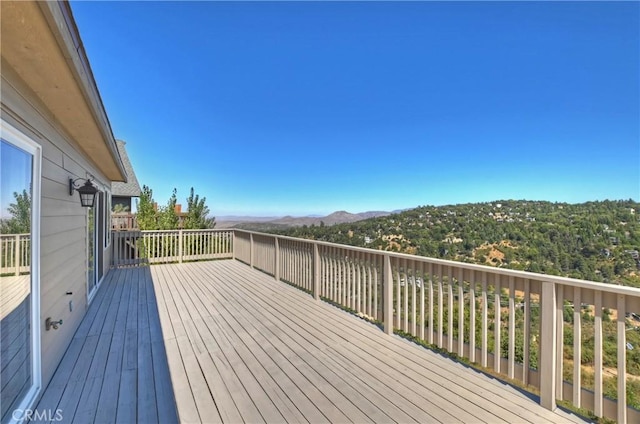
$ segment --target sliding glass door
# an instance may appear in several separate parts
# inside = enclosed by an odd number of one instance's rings
[[[105,193],[101,191],[96,194],[95,202],[93,207],[88,209],[87,230],[87,291],[90,302],[97,290],[100,282],[103,276],[104,264],[105,224],[106,223],[105,214]]]
[[[30,407],[40,388],[39,277],[39,229],[40,147],[2,120],[0,151],[0,389],[0,421],[4,423],[19,420],[26,409]]]

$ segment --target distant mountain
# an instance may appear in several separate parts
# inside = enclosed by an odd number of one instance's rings
[[[252,216],[242,216],[231,215],[227,216],[216,216],[216,221],[223,221],[227,222],[231,221],[242,222],[260,222],[269,221],[280,218],[279,216],[260,217]]]
[[[387,216],[392,213],[384,211],[370,211],[359,213],[350,213],[346,211],[337,211],[325,216],[311,216],[299,217],[287,216],[278,218],[250,217],[216,217],[217,228],[235,228],[261,231],[282,229],[294,227],[309,226],[331,225],[354,222],[377,217]]]

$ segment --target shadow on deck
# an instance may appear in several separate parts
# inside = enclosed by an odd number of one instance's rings
[[[106,278],[40,402],[38,409],[61,409],[64,421],[85,422],[312,422],[421,422],[518,422],[583,422],[580,418],[559,410],[547,411],[517,389],[395,336],[389,337],[378,328],[272,278],[237,261],[227,260],[112,270]]]

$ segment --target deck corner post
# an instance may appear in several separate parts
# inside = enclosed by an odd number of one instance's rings
[[[280,256],[279,239],[276,235],[274,238],[274,247],[275,251],[274,258],[274,277],[276,281],[280,281],[280,271],[279,267],[280,261]]]
[[[542,286],[540,326],[540,404],[545,408],[553,411],[556,407],[556,386],[557,348],[557,321],[556,289],[555,283],[542,281]]]
[[[254,268],[254,248],[253,235],[251,232],[249,235],[250,237],[249,262],[250,267],[253,268]]]
[[[232,244],[231,246],[232,260],[235,260],[236,258],[236,250],[235,252],[236,246],[236,232],[234,229],[232,232],[231,242]]]
[[[386,334],[391,335],[393,334],[393,286],[392,274],[391,259],[389,254],[384,254],[383,277],[383,308],[384,330]]]
[[[315,300],[320,301],[320,257],[318,244],[314,242],[313,245],[313,295]]]
[[[183,240],[183,230],[179,228],[178,237],[178,259],[179,263],[183,263],[183,249],[184,245]]]

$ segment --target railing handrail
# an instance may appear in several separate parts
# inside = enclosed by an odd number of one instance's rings
[[[640,288],[626,286],[610,283],[605,283],[559,276],[489,266],[428,257],[397,252],[380,250],[316,240],[299,238],[259,232],[239,229],[233,229],[233,231],[256,235],[271,237],[276,237],[282,240],[302,241],[321,246],[336,247],[364,253],[388,255],[392,257],[402,259],[419,260],[433,264],[466,269],[471,271],[488,272],[496,274],[556,283],[582,288],[609,292],[617,294],[632,296],[640,296]]]

